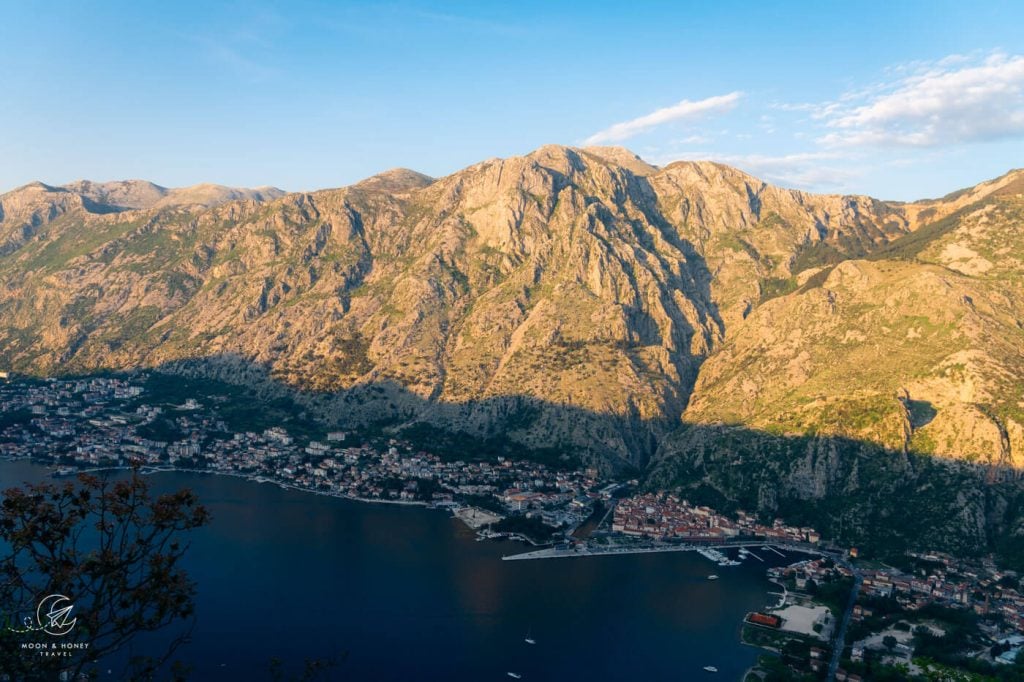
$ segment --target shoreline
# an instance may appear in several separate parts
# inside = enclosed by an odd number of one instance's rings
[[[657,546],[590,548],[570,550],[549,546],[553,543],[539,543],[519,534],[503,534],[498,537],[483,537],[478,535],[478,539],[506,539],[541,548],[517,554],[502,555],[502,561],[560,558],[608,556],[686,551],[696,551],[710,547],[734,548],[767,546],[807,554],[830,555],[827,550],[812,546],[801,546],[768,542],[764,539],[713,544],[688,544]],[[342,493],[308,488],[270,478],[263,475],[212,469],[197,469],[146,465],[139,467],[140,475],[150,475],[158,473],[184,473],[228,476],[262,484],[267,483],[277,485],[283,489],[363,503],[384,504],[431,509],[445,509],[451,512],[451,517],[459,520],[470,530],[479,531],[459,517],[455,512],[469,506],[459,504],[453,505],[440,505],[420,500],[395,500],[379,498],[366,498]],[[69,478],[79,474],[112,471],[132,471],[132,466],[111,466],[107,467],[74,468],[74,473],[58,476],[55,470],[50,473],[56,478]],[[52,467],[57,465],[40,462],[30,457],[3,457],[3,461],[26,461],[44,467]],[[785,603],[784,597],[780,605]]]
[[[196,469],[173,467],[156,467],[147,465],[138,468],[140,475],[151,475],[159,473],[184,473],[233,477],[261,484],[266,483],[276,485],[284,489],[358,502],[390,504],[405,506],[418,506],[428,508],[443,508],[421,500],[395,500],[379,498],[366,498],[324,490],[311,489],[260,475],[229,471],[205,469]],[[60,478],[67,478],[84,473],[94,473],[112,471],[131,471],[133,467],[125,466],[112,466],[108,467],[75,468],[74,473],[55,477]],[[26,458],[13,458],[6,461],[27,461]],[[27,458],[27,460],[42,466],[46,465]]]
[[[512,534],[503,534],[499,537],[489,537],[481,535],[479,530],[460,518],[456,512],[471,506],[459,504],[454,505],[448,504],[440,505],[420,500],[393,500],[378,498],[368,498],[324,490],[312,489],[260,475],[233,471],[156,466],[139,467],[140,475],[151,475],[163,473],[178,473],[227,476],[258,484],[274,484],[285,490],[319,495],[358,503],[385,504],[428,509],[449,510],[450,518],[457,519],[468,529],[476,533],[478,540],[493,539],[509,540],[540,548],[515,554],[501,556],[502,561],[554,558],[591,557],[676,552],[697,552],[708,547],[726,549],[746,547],[768,547],[809,554],[828,554],[823,550],[812,547],[803,547],[773,543],[755,539],[730,543],[598,548],[586,548],[582,550],[561,549],[541,544],[523,536]],[[127,471],[133,470],[132,466],[118,466],[79,468],[75,467],[73,472],[58,476],[56,465],[38,461],[33,458],[3,457],[1,461],[16,462],[27,462],[50,470],[49,475],[55,478],[71,478],[81,474]],[[782,587],[783,591],[778,605],[768,609],[778,609],[786,604],[786,587],[768,577],[768,583]],[[737,641],[741,646],[762,651],[767,649],[743,641],[741,623]],[[757,660],[743,672],[742,681],[758,668]]]
[[[470,506],[459,504],[447,504],[441,505],[421,500],[406,500],[362,497],[336,492],[308,488],[267,477],[263,475],[213,469],[198,469],[147,465],[139,467],[139,474],[145,476],[162,473],[184,473],[217,476],[228,476],[259,484],[272,484],[284,489],[302,493],[309,493],[353,502],[373,504],[384,504],[438,510],[446,510],[452,513],[450,517],[458,520],[467,528],[477,533],[479,540],[488,539],[502,539],[516,541],[534,547],[544,547],[551,544],[537,542],[526,536],[515,533],[495,533],[489,536],[481,536],[479,531],[455,513]],[[111,466],[105,467],[74,468],[73,474],[57,475],[56,470],[49,472],[53,478],[69,478],[81,474],[123,471],[131,471],[133,467],[127,466]],[[33,458],[24,458],[4,457],[3,461],[15,462],[22,461],[49,468],[54,465],[37,461]]]
[[[773,584],[777,585],[782,588],[782,592],[780,595],[780,601],[775,607],[766,607],[772,610],[777,610],[783,608],[786,604],[788,596],[788,590],[784,584],[770,577],[769,576],[768,581]]]
[[[769,543],[762,540],[752,540],[727,543],[709,544],[685,544],[675,545],[601,548],[571,549],[549,548],[517,554],[503,556],[502,561],[552,559],[563,558],[604,556],[689,551],[699,551],[708,547],[729,549],[751,547],[774,546],[788,551],[827,556],[828,552],[817,548],[775,543]],[[774,584],[778,582],[768,580]]]
[[[369,506],[360,508],[334,504],[322,498],[305,498],[306,502],[302,503],[302,499],[268,489],[260,493],[258,487],[245,488],[245,483],[233,483],[242,480],[253,483],[275,483],[274,479],[264,478],[239,472],[165,467],[155,467],[139,471],[147,475],[154,474],[181,472],[186,476],[182,481],[176,481],[172,478],[166,479],[148,479],[155,490],[172,490],[183,487],[192,487],[204,492],[212,498],[218,498],[219,503],[233,505],[243,505],[252,504],[251,500],[263,500],[268,503],[264,505],[264,515],[278,515],[274,508],[279,505],[296,506],[296,518],[303,518],[306,506],[335,508],[334,514],[339,518],[344,515],[376,515]],[[455,568],[453,575],[457,578],[465,576],[459,570],[470,560],[482,570],[488,570],[511,576],[518,584],[529,585],[534,580],[546,585],[549,576],[572,576],[576,571],[559,569],[555,566],[542,567],[539,574],[525,567],[496,564],[502,554],[526,550],[516,545],[496,545],[483,552],[475,551],[471,544],[468,548],[471,558],[459,553],[444,553],[446,563],[450,562]],[[675,571],[666,571],[662,578],[667,581],[666,586],[682,582],[691,583],[684,588],[694,594],[714,595],[713,604],[720,604],[727,600],[733,600],[739,584],[745,586],[749,583],[754,583],[755,572],[747,571],[736,573],[729,583],[736,579],[740,582],[728,585],[705,583],[702,579],[696,582],[684,580]],[[716,633],[712,636],[701,633],[704,641],[724,652],[722,660],[735,655],[751,656],[749,662],[745,659],[735,672],[754,664],[756,655],[743,653],[752,651],[749,647],[737,642],[728,621],[736,622],[732,617],[718,624],[722,627],[708,631]],[[66,484],[77,485],[73,480],[61,481],[49,477],[56,468],[39,461],[31,461],[27,458],[16,458],[11,466],[10,485],[19,486],[23,480],[37,480],[46,483],[56,483],[59,487]],[[424,524],[431,529],[435,542],[444,542],[445,536],[458,535],[463,538],[459,545],[466,549],[466,543],[472,542],[473,537],[454,524],[443,521],[438,517],[432,517],[435,521]],[[684,671],[692,666],[695,675],[703,674],[699,667],[707,663],[714,663],[726,670],[722,663],[717,660],[718,656],[708,656],[705,649],[699,649],[690,656],[682,657]],[[384,512],[390,528],[400,529],[410,523],[415,527],[424,523],[424,517],[410,517],[402,512],[397,511],[392,514]],[[532,605],[524,611],[528,616],[511,618],[516,624],[509,629],[512,633],[512,643],[521,643],[523,629],[529,630],[534,607]],[[74,473],[83,472],[106,477],[105,471],[114,474],[109,479],[112,483],[121,480],[118,472],[131,469],[126,467],[91,467],[66,473],[72,474],[69,478],[74,479]],[[540,645],[535,649],[519,644],[519,648],[528,653],[540,653],[549,646],[547,641],[556,646],[555,635],[546,633],[543,628],[536,630]],[[223,483],[219,484],[212,478],[205,483],[197,478],[191,478],[198,473],[212,475],[221,474],[231,476],[233,480],[223,479]],[[319,492],[326,497],[339,497],[343,499],[352,499],[342,495],[332,495],[325,492],[309,490],[281,483],[281,489],[294,489],[298,492]],[[601,575],[614,575],[618,569],[609,570],[596,567]],[[379,556],[394,557],[393,546],[383,545],[388,551]],[[670,563],[675,564],[684,557],[662,557],[671,560]],[[364,538],[353,535],[352,540],[361,542]],[[712,571],[697,569],[701,576]],[[571,577],[563,584],[571,586],[573,583]],[[426,506],[421,503],[414,505],[406,504],[402,506]],[[759,594],[762,600],[766,598],[763,590]],[[694,564],[700,565],[704,563],[695,559]],[[609,578],[609,586],[614,584],[613,578]],[[756,562],[747,561],[757,569]],[[328,540],[329,544],[335,544],[335,540]],[[510,669],[517,670],[516,666],[510,665]],[[302,537],[317,537],[315,534]],[[700,625],[702,630],[708,626]],[[529,669],[523,672],[530,673]]]
[[[586,557],[688,551],[695,551],[708,548],[777,547],[788,551],[829,556],[830,551],[814,546],[805,546],[778,543],[755,539],[734,542],[653,546],[565,549],[549,546],[553,543],[539,543],[519,534],[501,534],[501,536],[481,539],[509,539],[542,548],[521,553],[501,556],[502,561],[559,558]],[[139,467],[140,475],[150,475],[158,473],[184,473],[228,476],[256,483],[270,483],[285,489],[362,503],[385,504],[433,509],[445,509],[451,512],[451,517],[458,519],[470,530],[478,530],[463,520],[454,512],[470,507],[459,503],[441,505],[421,500],[400,500],[360,497],[343,493],[308,488],[267,477],[263,475],[213,469],[198,469],[146,465]],[[132,471],[132,466],[110,466],[104,467],[74,468],[74,474],[58,475],[54,469],[50,475],[56,478],[68,478],[79,474],[112,471]],[[30,457],[3,457],[2,461],[26,461],[44,467],[52,467],[57,465],[40,462]]]

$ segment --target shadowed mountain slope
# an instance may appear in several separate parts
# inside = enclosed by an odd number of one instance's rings
[[[938,200],[906,204],[855,196],[817,195],[774,187],[735,169],[709,162],[681,162],[657,169],[624,149],[545,146],[523,157],[488,160],[438,180],[399,168],[345,188],[278,196],[275,190],[227,190],[206,185],[175,191],[136,181],[51,187],[37,183],[0,196],[0,363],[5,369],[39,374],[178,365],[187,360],[230,382],[257,381],[239,365],[216,359],[233,356],[264,368],[272,380],[313,394],[324,418],[405,428],[421,423],[484,439],[503,435],[522,448],[565,447],[609,469],[685,457],[688,443],[678,424],[743,424],[767,433],[858,439],[896,452],[917,451],[999,467],[1021,464],[1020,171]],[[578,409],[584,417],[569,419],[555,405]]]

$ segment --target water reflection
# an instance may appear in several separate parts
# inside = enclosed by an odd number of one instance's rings
[[[770,601],[763,563],[722,570],[696,555],[686,553],[504,562],[500,555],[525,549],[513,543],[476,542],[473,535],[441,511],[356,503],[225,477],[173,473],[153,476],[155,488],[193,487],[214,515],[212,524],[198,532],[186,565],[199,584],[198,621],[192,642],[181,650],[181,657],[195,664],[193,679],[267,678],[267,663],[272,656],[295,662],[350,651],[344,670],[345,679],[401,680],[418,679],[506,679],[505,670],[517,670],[527,679],[658,680],[700,678],[704,664],[719,666],[721,680],[740,679],[757,652],[738,643],[738,625],[744,613]],[[0,485],[10,485],[40,471],[21,463],[1,463]],[[538,641],[535,647],[522,642],[527,631]],[[720,572],[722,580],[708,582],[709,572]]]

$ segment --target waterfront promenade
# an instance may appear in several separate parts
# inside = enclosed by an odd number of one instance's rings
[[[502,556],[502,561],[621,555],[666,552],[697,551],[706,549],[735,548],[750,548],[771,547],[775,544],[756,540],[745,540],[732,542],[696,544],[629,546],[610,546],[606,547],[586,546],[571,548],[552,547],[518,554]],[[803,546],[789,544],[785,545],[774,545],[785,550],[811,554],[828,555],[826,551],[811,545]]]

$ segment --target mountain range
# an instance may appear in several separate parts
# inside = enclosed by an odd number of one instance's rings
[[[1024,452],[1024,170],[940,198],[907,203],[782,189],[720,163],[679,162],[658,168],[622,148],[551,146],[520,157],[487,160],[439,179],[398,168],[347,187],[303,193],[206,185],[171,190],[143,181],[24,186],[0,196],[0,369],[43,375],[149,368],[242,384],[267,399],[286,394],[327,424],[466,437],[471,442],[500,442],[513,455],[544,451],[583,460],[610,472],[639,472],[650,486],[682,486],[692,497],[812,522],[839,538],[871,545],[891,536],[961,551],[995,550],[1024,559],[1024,498],[1019,481]]]

